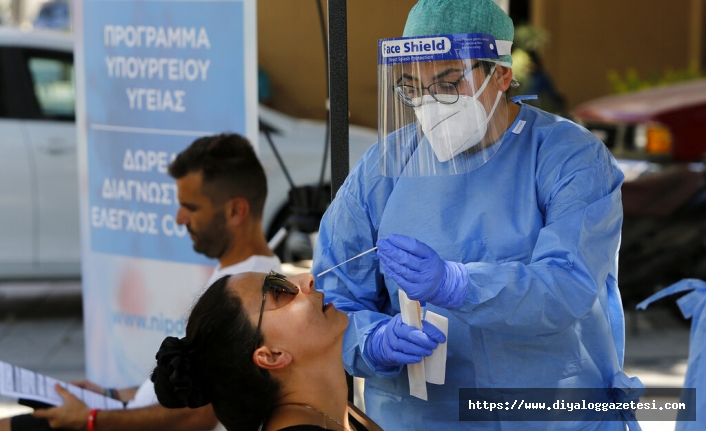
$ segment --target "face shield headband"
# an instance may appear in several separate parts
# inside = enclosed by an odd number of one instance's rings
[[[488,34],[464,34],[408,38],[387,39],[379,41],[379,149],[380,165],[383,175],[392,177],[442,175],[465,173],[485,164],[497,151],[507,124],[507,105],[495,83],[492,91],[487,91],[495,73],[500,56],[509,53],[510,43],[499,44]]]

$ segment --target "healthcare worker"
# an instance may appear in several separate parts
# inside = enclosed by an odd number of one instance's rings
[[[617,260],[622,217],[620,188],[623,176],[606,147],[588,131],[565,119],[507,100],[505,93],[512,84],[510,49],[514,33],[511,19],[490,0],[419,0],[408,15],[403,37],[379,41],[379,140],[354,167],[321,221],[312,273],[317,274],[377,245],[377,253],[369,253],[317,278],[329,302],[350,315],[342,353],[347,372],[365,378],[365,411],[387,431],[479,429],[504,430],[610,430],[639,429],[632,410],[608,409],[581,421],[547,414],[546,421],[458,421],[468,403],[459,397],[460,388],[488,389],[484,395],[500,396],[503,388],[526,388],[528,397],[533,389],[596,388],[588,402],[637,401],[644,385],[623,373],[624,319],[617,283]],[[428,401],[410,396],[406,364],[418,362],[445,339],[438,329],[427,323],[419,331],[401,323],[398,290],[403,289],[412,300],[426,301],[426,308],[449,319],[445,385],[427,384]]]

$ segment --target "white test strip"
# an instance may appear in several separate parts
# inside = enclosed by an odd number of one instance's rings
[[[439,329],[447,337],[447,341],[440,343],[430,356],[424,359],[425,369],[425,374],[426,382],[439,385],[445,384],[445,373],[447,357],[448,327],[448,318],[427,310],[425,316],[425,320]]]
[[[421,362],[407,365],[410,394],[411,395],[426,401],[428,399],[427,394],[424,359]],[[414,327],[418,329],[422,329],[421,316],[421,310],[419,302],[410,300],[404,291],[400,289],[399,294],[400,309],[403,323]]]

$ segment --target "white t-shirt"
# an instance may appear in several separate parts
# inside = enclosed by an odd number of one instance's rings
[[[231,275],[244,272],[263,272],[267,273],[271,270],[281,272],[281,263],[279,259],[276,255],[271,256],[254,255],[243,261],[221,269],[220,264],[216,266],[212,275],[206,284],[204,290],[224,275]]]
[[[272,270],[279,272],[281,271],[281,262],[277,256],[268,256],[254,255],[245,260],[221,269],[220,264],[215,268],[212,275],[204,287],[204,290],[224,275],[231,275],[244,272],[268,272]],[[148,377],[140,386],[133,399],[128,402],[126,406],[128,409],[145,407],[154,404],[158,403],[155,393],[153,384]]]

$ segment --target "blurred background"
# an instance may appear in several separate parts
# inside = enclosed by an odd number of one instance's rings
[[[567,112],[587,100],[608,94],[700,76],[706,59],[704,28],[704,0],[639,0],[572,2],[557,0],[497,0],[513,18],[517,30],[515,46],[525,51],[515,57],[516,71],[520,78],[528,76],[533,68],[541,68],[553,79],[557,92],[564,97]],[[326,119],[326,68],[317,0],[287,1],[259,0],[257,4],[259,65],[268,76],[271,92],[267,102],[278,110],[296,117]],[[376,128],[377,40],[401,35],[408,12],[417,0],[356,0],[347,2],[348,20],[349,76],[351,123]],[[25,28],[45,27],[70,31],[70,0],[0,0],[0,22]]]
[[[601,139],[617,158],[627,178],[622,190],[625,213],[619,282],[627,316],[626,366],[629,375],[638,375],[650,386],[681,387],[686,369],[690,322],[684,319],[672,299],[666,299],[641,312],[633,311],[636,303],[682,278],[706,278],[706,183],[703,164],[706,148],[701,126],[706,120],[706,0],[595,0],[580,2],[561,0],[496,0],[515,21],[514,72],[521,85],[513,95],[536,94],[539,99],[527,102],[579,122]],[[323,144],[327,107],[326,0],[257,0],[259,95],[262,106],[317,127]],[[66,380],[84,376],[80,275],[75,272],[7,275],[0,270],[0,359]],[[361,131],[359,154],[374,141],[377,118],[377,40],[401,35],[407,15],[416,0],[352,0],[347,2],[350,122]],[[23,29],[26,34],[43,31],[71,34],[71,2],[67,0],[0,0],[0,27]],[[310,229],[297,238],[306,244],[277,249],[283,260],[299,264],[290,271],[306,271],[315,232]],[[0,124],[17,117],[11,107],[27,103],[23,97],[10,98],[13,78],[0,72]],[[272,237],[293,211],[283,207],[267,234]],[[0,417],[15,413],[18,407],[10,400],[0,399]],[[72,118],[37,114],[33,119],[62,121],[70,127]],[[42,104],[40,75],[33,74],[37,103]],[[647,429],[674,429],[673,420],[643,427]],[[270,113],[273,130],[286,119]],[[0,255],[12,255],[11,247],[0,242]],[[60,63],[34,62],[46,71]],[[0,210],[7,201],[0,192]],[[69,56],[61,67],[71,67]],[[0,37],[0,46],[11,44]],[[73,94],[61,100],[73,101]]]

